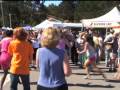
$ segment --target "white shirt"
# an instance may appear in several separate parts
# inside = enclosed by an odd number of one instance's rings
[[[106,36],[104,40],[104,42],[111,42],[113,40],[113,36],[114,35],[110,34]]]

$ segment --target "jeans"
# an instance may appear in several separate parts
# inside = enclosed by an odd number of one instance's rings
[[[11,74],[10,72],[10,77],[11,81],[10,90],[17,90],[17,86],[19,81],[19,76],[21,78],[24,90],[30,90],[30,84],[29,75],[21,75]]]
[[[105,63],[107,67],[109,60],[110,62],[110,54],[112,51],[112,49],[107,50],[106,48],[105,51]]]
[[[97,56],[96,61],[97,65],[99,62],[99,48],[97,46],[95,50],[96,52],[96,58]]]

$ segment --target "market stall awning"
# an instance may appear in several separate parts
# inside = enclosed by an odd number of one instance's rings
[[[83,23],[84,27],[89,27],[96,28],[100,28],[113,27],[112,24],[113,23],[120,22],[120,13],[117,7],[114,7],[113,9],[106,14],[102,16],[96,18],[90,19],[82,19],[81,22]]]

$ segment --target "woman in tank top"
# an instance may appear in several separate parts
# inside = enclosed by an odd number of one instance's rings
[[[96,51],[95,53],[94,43],[92,37],[88,35],[84,36],[86,37],[86,40],[83,51],[80,52],[78,51],[79,54],[86,53],[87,57],[87,59],[85,61],[84,65],[87,75],[86,77],[85,75],[85,79],[90,79],[90,67],[88,66],[92,66],[92,70],[93,70],[100,73],[100,75],[101,73],[103,77],[106,81],[106,77],[100,69],[96,66],[96,61],[95,63],[96,59]]]

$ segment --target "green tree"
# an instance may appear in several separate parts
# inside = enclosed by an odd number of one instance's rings
[[[75,20],[80,21],[81,19],[94,18],[98,17],[105,14],[110,11],[113,7],[117,6],[120,2],[118,1],[77,1],[75,9],[74,18]]]
[[[52,4],[47,7],[44,4],[45,0],[30,1],[24,0],[22,1],[2,1],[3,10],[4,12],[4,16],[5,26],[10,26],[10,17],[9,15],[11,14],[12,23],[12,27],[16,27],[18,25],[22,25],[20,26],[26,25],[28,24],[33,26],[40,23],[41,21],[45,20],[48,15],[51,15],[57,17],[56,19],[63,20],[68,20],[72,22],[74,21],[76,22],[80,22],[81,19],[94,18],[98,17],[105,14],[110,11],[113,7],[118,6],[119,6],[120,2],[120,1],[76,1],[67,1],[63,0],[58,7]],[[2,18],[1,16],[0,20],[1,26],[2,24]],[[0,11],[0,17],[1,15],[1,9]],[[120,6],[119,9],[120,11]]]
[[[59,11],[59,7],[53,4],[52,4],[47,7],[48,11],[48,15],[51,15],[59,18],[59,13],[60,15]]]
[[[59,17],[64,19],[65,20],[74,21],[74,12],[75,6],[74,1],[62,1],[62,2],[59,6],[59,10],[60,14],[59,12]]]

